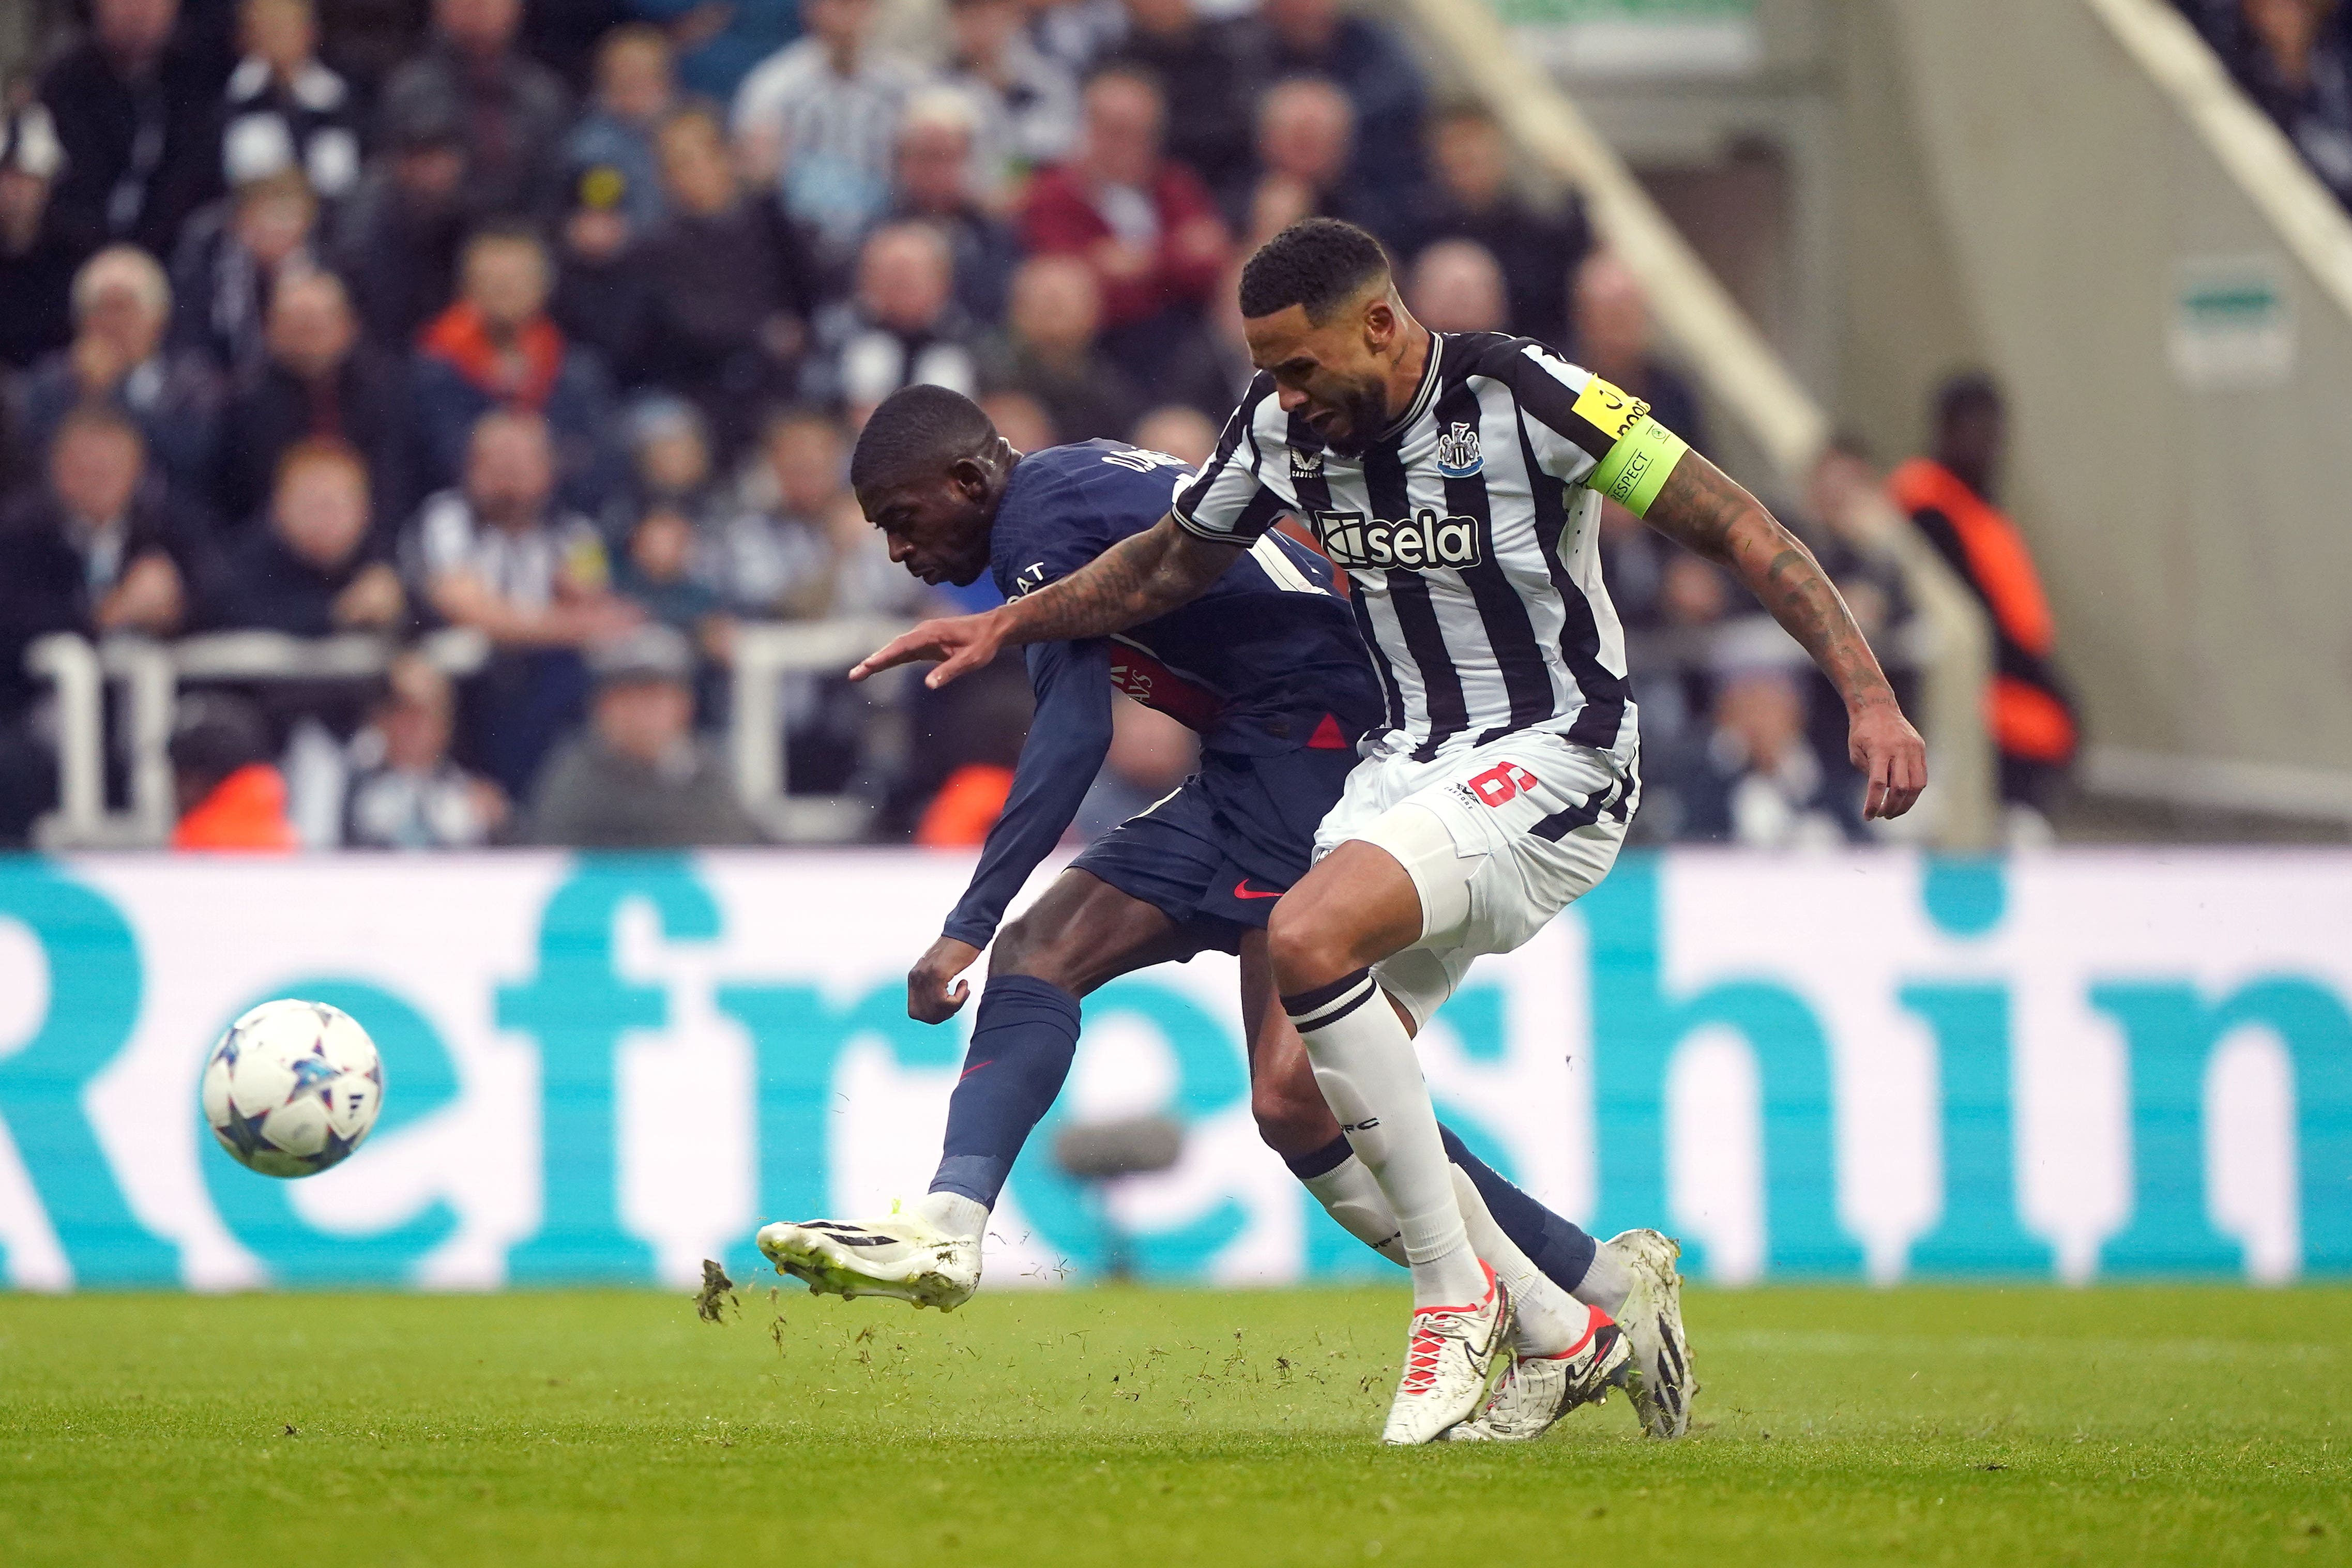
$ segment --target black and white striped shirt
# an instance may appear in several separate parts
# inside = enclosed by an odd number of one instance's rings
[[[776,53],[752,70],[739,89],[731,112],[731,129],[736,137],[772,137],[783,152],[780,193],[791,215],[814,227],[821,243],[844,257],[853,252],[859,235],[887,209],[896,147],[907,103],[925,79],[913,65],[878,48],[863,49],[846,76],[836,69],[831,53],[820,40],[807,37]]]
[[[1202,538],[1246,543],[1294,513],[1353,580],[1355,614],[1387,691],[1388,720],[1424,759],[1454,744],[1480,744],[1521,729],[1545,729],[1605,751],[1631,737],[1634,722],[1622,627],[1601,580],[1596,537],[1601,501],[1585,482],[1646,407],[1532,340],[1489,333],[1434,334],[1429,363],[1411,407],[1356,459],[1328,451],[1308,423],[1281,411],[1271,374],[1260,373],[1225,427],[1215,456],[1175,499],[1176,521]]]

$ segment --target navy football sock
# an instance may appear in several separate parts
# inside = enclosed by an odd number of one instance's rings
[[[1376,1251],[1402,1265],[1405,1262],[1402,1235],[1391,1207],[1369,1167],[1358,1156],[1344,1133],[1321,1148],[1305,1155],[1282,1156],[1286,1165],[1334,1221]]]
[[[1303,1182],[1323,1176],[1353,1156],[1353,1149],[1343,1133],[1324,1147],[1305,1155],[1280,1156],[1291,1172]]]
[[[929,1190],[955,1192],[992,1209],[1025,1139],[1061,1091],[1072,1065],[1080,1028],[1080,1003],[1076,996],[1044,980],[1025,976],[992,977],[983,990],[962,1074],[952,1094],[940,1163]]]
[[[1496,1225],[1546,1277],[1572,1296],[1584,1279],[1596,1253],[1597,1241],[1575,1225],[1557,1216],[1477,1158],[1449,1128],[1439,1128],[1449,1158],[1467,1175],[1485,1200]],[[1370,1178],[1360,1166],[1344,1171],[1354,1152],[1343,1134],[1323,1148],[1303,1155],[1283,1156],[1285,1163],[1342,1226],[1377,1249],[1389,1254],[1395,1225],[1376,1188],[1366,1192]]]
[[[1441,1135],[1450,1159],[1468,1176],[1500,1228],[1549,1280],[1572,1295],[1583,1281],[1597,1250],[1597,1240],[1576,1226],[1556,1215],[1477,1158],[1451,1129],[1441,1126]]]

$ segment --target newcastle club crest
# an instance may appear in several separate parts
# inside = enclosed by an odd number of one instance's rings
[[[1478,434],[1475,426],[1468,422],[1455,422],[1449,432],[1439,436],[1436,450],[1436,467],[1441,476],[1450,479],[1468,478],[1480,473],[1484,465]]]

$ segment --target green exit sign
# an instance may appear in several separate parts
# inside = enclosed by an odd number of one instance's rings
[[[1655,75],[1736,75],[1757,68],[1762,55],[1757,16],[1759,0],[1492,0],[1501,19],[1515,28],[1547,62],[1572,76],[1618,78]]]

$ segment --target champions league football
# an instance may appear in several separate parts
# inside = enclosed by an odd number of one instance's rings
[[[212,1049],[204,1066],[200,1092],[203,1113],[221,1148],[249,1170],[281,1179],[311,1176],[341,1164],[365,1141],[382,1111],[385,1076],[376,1047],[366,1030],[348,1014],[328,1004],[283,998],[260,1005],[233,1022]]]

